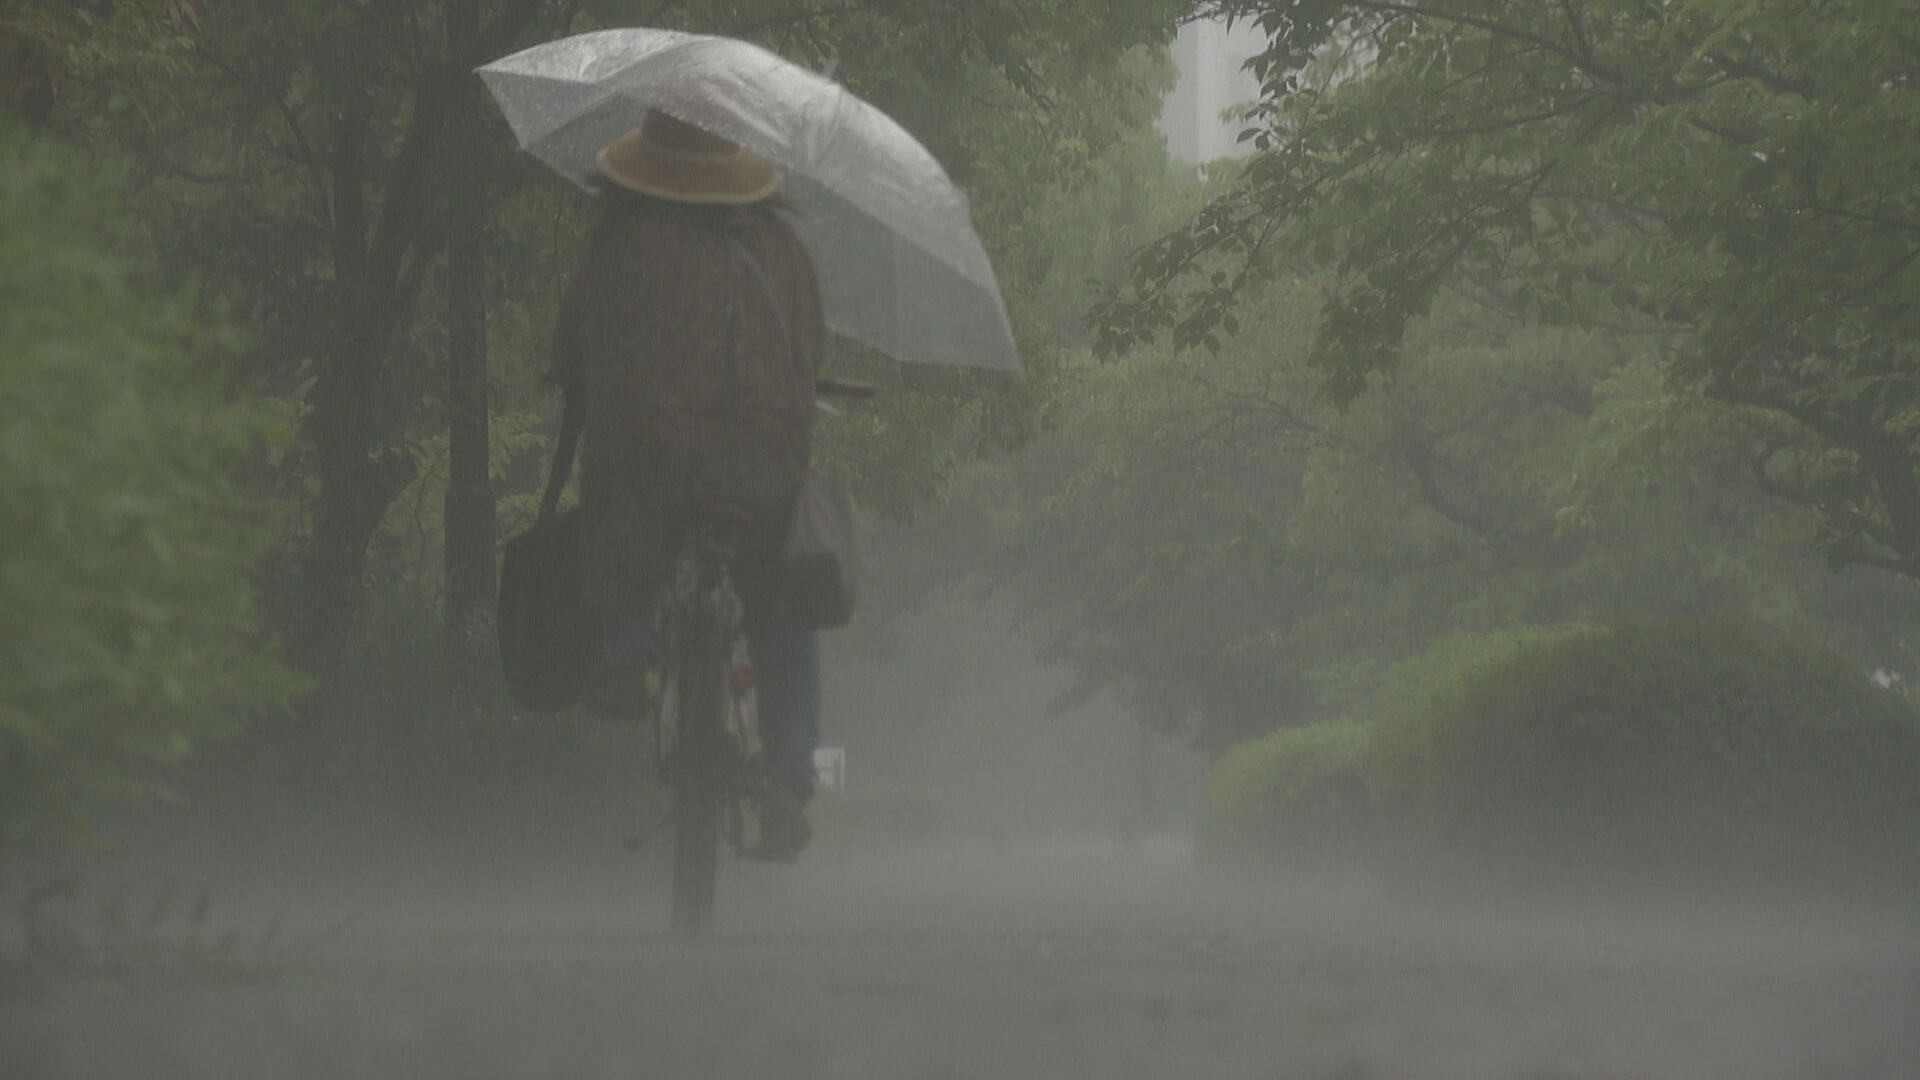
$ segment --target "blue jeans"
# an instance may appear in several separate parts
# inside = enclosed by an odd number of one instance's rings
[[[813,791],[815,771],[812,757],[820,739],[823,679],[818,631],[756,625],[749,619],[746,636],[755,679],[760,735],[766,750],[770,778],[807,800]],[[652,639],[653,613],[647,612],[620,619],[602,639],[609,660],[651,667],[659,661]]]

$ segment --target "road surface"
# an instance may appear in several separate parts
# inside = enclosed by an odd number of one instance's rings
[[[201,918],[135,882],[113,931],[97,906],[120,885],[97,884],[70,906],[69,928],[94,947],[87,962],[58,971],[11,971],[0,1004],[0,1075],[12,1080],[265,1080],[269,1078],[730,1078],[922,1080],[973,1078],[1456,1078],[1460,1080],[1920,1078],[1920,941],[1889,925],[1700,909],[1601,919],[1440,906],[1365,882],[1229,881],[1198,870],[1181,843],[1055,842],[882,853],[822,850],[795,868],[727,867],[720,938],[693,946],[664,937],[657,860],[604,848],[507,856],[447,848],[219,875]]]

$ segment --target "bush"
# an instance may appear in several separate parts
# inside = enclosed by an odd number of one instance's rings
[[[1862,872],[1912,874],[1920,867],[1920,718],[1904,698],[1874,686],[1843,658],[1755,626],[1724,620],[1688,619],[1599,631],[1579,627],[1458,644],[1403,674],[1385,712],[1373,763],[1390,797],[1388,809],[1411,837],[1535,868],[1556,866],[1605,873],[1624,870],[1790,883],[1853,880]]]
[[[130,286],[123,265],[101,248],[102,208],[51,148],[0,127],[0,357],[0,678],[0,854],[31,837],[72,834],[102,799],[157,791],[161,767],[182,759],[200,740],[232,730],[254,710],[286,699],[296,686],[258,641],[250,576],[266,538],[251,523],[229,477],[268,429],[256,408],[227,400],[218,376],[189,344],[201,336],[174,304],[154,301]]]
[[[1211,846],[1253,847],[1289,856],[1330,856],[1352,853],[1371,840],[1372,798],[1366,772],[1371,733],[1367,726],[1350,722],[1332,722],[1280,729],[1231,749],[1210,769],[1206,783],[1205,838]]]
[[[1471,722],[1472,712],[1466,704],[1482,685],[1499,680],[1518,658],[1569,641],[1602,638],[1606,630],[1585,623],[1550,626],[1529,626],[1442,639],[1426,652],[1395,664],[1388,674],[1376,707],[1381,737],[1373,744],[1366,768],[1382,806],[1398,817],[1426,818],[1449,813],[1456,785],[1440,766],[1441,749],[1461,737],[1458,726]]]

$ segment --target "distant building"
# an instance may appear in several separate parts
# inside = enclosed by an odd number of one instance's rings
[[[1195,164],[1246,153],[1249,146],[1236,141],[1244,123],[1221,121],[1222,111],[1247,104],[1259,98],[1259,81],[1243,67],[1246,60],[1262,51],[1267,41],[1258,29],[1248,22],[1236,23],[1230,30],[1224,21],[1191,22],[1181,28],[1172,45],[1172,55],[1179,72],[1177,85],[1164,99],[1160,127],[1167,140],[1169,153],[1176,159]]]

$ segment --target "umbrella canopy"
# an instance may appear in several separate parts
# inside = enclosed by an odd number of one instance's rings
[[[599,149],[640,124],[648,108],[657,109],[749,149],[786,170],[785,195],[800,213],[794,227],[811,254],[819,276],[827,326],[904,361],[1019,370],[1019,360],[993,269],[971,225],[966,201],[931,154],[892,119],[830,80],[745,41],[665,30],[623,29],[582,34],[524,50],[478,69],[523,149],[585,188]]]

